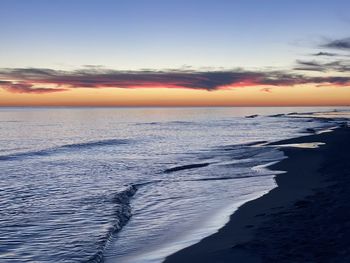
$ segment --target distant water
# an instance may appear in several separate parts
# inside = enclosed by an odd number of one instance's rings
[[[0,116],[0,262],[100,262],[103,257],[106,262],[160,262],[167,255],[196,242],[202,238],[213,233],[227,221],[228,217],[239,205],[268,191],[275,186],[273,175],[265,166],[283,158],[282,152],[270,147],[264,147],[262,143],[303,135],[308,128],[325,129],[335,124],[312,118],[308,114],[295,116],[279,114],[295,112],[329,112],[334,108],[24,108],[1,108]]]

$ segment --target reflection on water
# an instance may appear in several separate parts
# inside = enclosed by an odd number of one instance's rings
[[[107,262],[143,262],[137,260],[146,255],[153,260],[159,260],[167,254],[214,232],[223,225],[231,212],[240,204],[274,187],[273,173],[264,167],[270,163],[283,158],[283,154],[278,150],[255,143],[265,141],[270,142],[302,135],[308,129],[325,130],[335,124],[307,118],[293,118],[287,113],[334,110],[322,108],[73,108],[0,108],[0,230],[0,262],[79,262],[93,259],[97,261],[104,257]],[[253,115],[259,115],[253,118],[244,118]]]

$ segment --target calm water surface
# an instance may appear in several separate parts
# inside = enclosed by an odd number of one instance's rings
[[[274,187],[273,173],[264,167],[283,158],[283,154],[276,149],[260,146],[262,141],[275,141],[304,134],[307,128],[325,129],[335,124],[301,115],[297,118],[286,115],[276,117],[271,115],[294,112],[328,111],[333,109],[323,108],[24,108],[1,108],[0,116],[0,262],[99,262],[103,257],[106,262],[161,262],[164,257],[213,233],[225,223],[229,216],[239,205],[268,191]],[[251,119],[244,117],[256,114],[260,115]]]

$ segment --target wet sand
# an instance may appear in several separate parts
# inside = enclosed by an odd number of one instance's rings
[[[242,262],[246,263],[269,262],[350,262],[350,128],[343,127],[328,133],[307,136],[278,142],[273,145],[292,145],[300,143],[308,143],[321,142],[318,148],[312,148],[280,147],[288,158],[270,167],[271,170],[287,171],[276,176],[277,187],[267,194],[240,207],[231,217],[229,222],[215,234],[204,239],[200,242],[182,250],[168,257],[164,262],[168,263],[205,262],[211,263],[222,262]]]

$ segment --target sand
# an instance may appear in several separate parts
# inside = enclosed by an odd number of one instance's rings
[[[350,262],[350,128],[343,127],[337,129],[332,132],[286,140],[274,144],[278,145],[319,142],[326,143],[318,148],[305,148],[285,147],[281,148],[288,158],[269,168],[273,170],[286,171],[286,173],[277,175],[276,180],[278,186],[267,194],[240,207],[231,217],[229,222],[215,234],[204,239],[200,242],[182,250],[168,257],[166,263],[190,263],[241,262],[248,263],[269,262]]]

